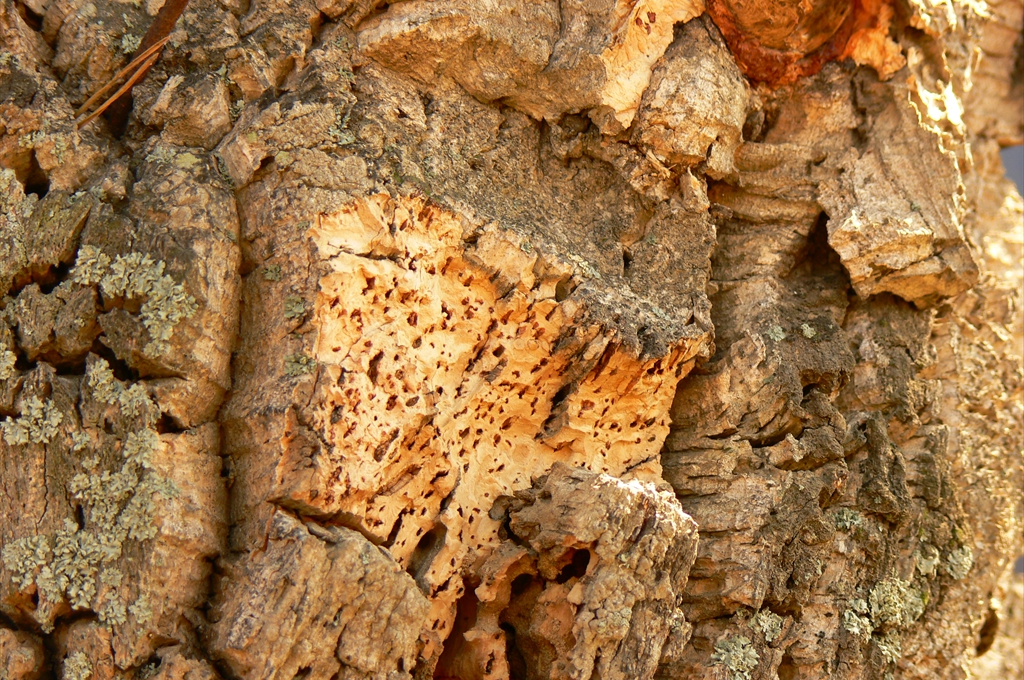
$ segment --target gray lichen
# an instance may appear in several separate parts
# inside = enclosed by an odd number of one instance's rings
[[[153,339],[144,350],[151,355],[165,353],[169,348],[169,342],[175,326],[181,321],[192,316],[198,308],[194,298],[186,293],[181,285],[176,283],[168,276],[163,276],[155,283],[141,309],[140,315],[143,322]]]
[[[973,565],[973,552],[969,546],[964,546],[960,548],[952,550],[948,555],[942,565],[943,570],[950,576],[956,580],[961,580],[966,577]]]
[[[296,296],[288,296],[285,301],[284,306],[284,315],[286,319],[294,319],[301,318],[305,313],[305,304],[303,298]]]
[[[119,625],[123,625],[127,620],[127,609],[125,604],[115,597],[106,599],[97,610],[97,614],[100,621],[108,626]]]
[[[88,434],[82,431],[78,431],[71,434],[71,448],[72,452],[79,454],[89,450],[91,445],[91,440]]]
[[[779,635],[782,629],[783,619],[773,612],[767,609],[762,609],[757,612],[751,621],[751,627],[761,632],[765,640],[770,643]]]
[[[135,417],[144,414],[148,414],[152,412],[151,406],[152,404],[146,389],[142,384],[137,383],[119,393],[118,398],[123,413],[130,417]]]
[[[141,43],[142,37],[130,34],[124,34],[118,44],[119,49],[125,54],[131,54],[135,52]]]
[[[98,285],[109,268],[111,261],[110,257],[94,246],[85,245],[81,247],[78,252],[75,265],[71,272],[70,280],[84,286]]]
[[[854,510],[844,507],[840,507],[832,516],[833,523],[837,530],[844,531],[849,531],[861,525],[863,521],[861,514]]]
[[[90,361],[85,381],[100,402],[120,405],[130,418],[145,414],[147,419],[141,428],[126,435],[121,443],[122,465],[114,470],[98,471],[98,459],[82,464],[86,471],[74,475],[68,485],[69,494],[83,505],[85,516],[84,526],[66,518],[63,527],[51,535],[32,536],[11,541],[3,550],[3,560],[18,588],[25,589],[35,584],[42,598],[53,603],[65,599],[76,609],[95,608],[100,620],[109,626],[122,625],[127,621],[127,608],[116,592],[122,585],[123,571],[117,566],[127,541],[143,542],[154,538],[158,531],[156,497],[172,498],[178,493],[173,484],[152,469],[152,456],[160,447],[160,437],[149,425],[156,408],[143,387],[137,384],[126,387],[114,377],[107,362],[101,359]],[[75,432],[71,438],[73,451],[80,453],[93,449],[87,432]],[[32,415],[41,409],[32,403]]]
[[[896,630],[890,630],[885,635],[875,639],[877,645],[884,658],[890,663],[894,663],[900,659],[902,655],[902,641],[901,634]]]
[[[855,599],[849,603],[849,607],[843,615],[843,627],[849,632],[866,640],[870,637],[873,631],[874,627],[868,614],[868,605],[866,601],[862,599]]]
[[[758,654],[749,638],[740,635],[721,639],[715,643],[715,650],[711,657],[711,663],[724,666],[729,670],[730,680],[750,680],[752,671],[757,667],[759,659]]]
[[[42,594],[51,601],[58,601],[65,595],[73,608],[88,608],[97,590],[96,577],[101,563],[111,558],[110,551],[93,533],[78,530],[78,526],[70,519],[66,519],[64,527],[55,533],[52,564],[44,566],[36,580]]]
[[[86,382],[96,400],[107,404],[120,406],[122,414],[130,418],[142,417],[145,424],[152,425],[159,418],[159,412],[142,383],[136,383],[127,387],[116,379],[108,363],[103,358],[90,358],[86,370]]]
[[[154,496],[160,492],[160,487],[153,475],[149,473],[142,481],[137,488],[132,498],[125,507],[119,519],[120,527],[124,529],[128,538],[141,542],[154,538],[158,531],[155,521],[155,509]]]
[[[89,362],[86,369],[86,382],[97,401],[109,404],[115,404],[120,402],[120,393],[124,387],[116,380],[108,363],[102,359]]]
[[[174,327],[183,320],[192,316],[199,309],[195,299],[185,291],[184,287],[164,272],[167,264],[162,261],[155,261],[150,255],[134,252],[124,255],[117,255],[114,260],[94,246],[83,246],[79,251],[71,277],[73,281],[82,285],[98,285],[105,297],[142,300],[140,316],[152,339],[143,350],[152,357],[169,351],[169,341],[172,336]]]
[[[116,588],[120,586],[123,580],[124,576],[123,572],[115,566],[109,566],[100,571],[100,581],[102,585],[113,588]]]
[[[139,624],[144,625],[148,624],[153,618],[152,606],[148,594],[142,593],[128,609],[129,612]]]
[[[290,377],[295,377],[312,372],[317,364],[314,359],[302,353],[296,353],[285,358],[285,374]]]
[[[24,402],[20,417],[13,419],[9,418],[0,424],[6,442],[10,445],[21,445],[29,443],[48,444],[56,435],[64,417],[52,402],[44,401],[37,396],[32,396]]]
[[[902,626],[907,620],[907,605],[909,597],[908,587],[909,583],[898,578],[891,578],[880,582],[870,591],[868,599],[871,616],[876,628],[886,626]]]
[[[782,327],[778,325],[773,325],[768,329],[766,333],[768,337],[772,340],[776,342],[780,342],[786,338],[786,335]]]
[[[919,573],[924,576],[931,576],[935,574],[940,560],[940,554],[937,548],[929,544],[925,543],[919,548],[915,554],[916,560],[916,568]]]
[[[62,678],[62,680],[88,680],[93,674],[93,670],[92,665],[88,657],[85,653],[79,651],[71,654],[64,660]]]
[[[33,584],[38,571],[52,559],[52,550],[47,536],[30,536],[8,542],[4,547],[2,553],[2,559],[7,570],[12,573],[12,579],[17,586],[23,589]]]
[[[908,587],[907,596],[904,609],[904,619],[907,624],[917,621],[923,614],[927,605],[927,597],[922,591],[915,587]]]
[[[123,443],[122,454],[125,460],[145,468],[152,468],[151,457],[157,450],[160,444],[159,434],[151,429],[147,429],[137,432],[129,433]]]
[[[7,348],[0,349],[0,380],[6,380],[10,378],[14,375],[16,362],[17,358],[14,352]]]

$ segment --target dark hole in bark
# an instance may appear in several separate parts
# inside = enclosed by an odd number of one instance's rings
[[[816,383],[812,383],[804,386],[803,389],[803,395],[805,398],[809,396],[813,390],[823,391],[820,385]]]
[[[403,510],[395,522],[387,538],[382,545],[387,548],[390,548],[394,545],[402,525],[404,516],[407,514],[407,510]]]
[[[568,277],[561,280],[556,284],[555,295],[556,301],[560,302],[565,300],[573,291],[575,287],[572,284],[571,278]]]
[[[271,164],[275,160],[275,156],[267,156],[262,159],[256,173],[266,170]]]
[[[783,657],[781,662],[777,670],[777,673],[779,680],[791,680],[795,677],[796,669],[792,658],[788,652]]]
[[[44,294],[48,294],[58,287],[60,283],[66,280],[70,273],[72,267],[71,263],[61,263],[50,267],[45,274],[37,277],[35,281],[40,287],[40,291]]]
[[[48,192],[50,186],[50,182],[48,177],[39,164],[34,150],[30,156],[28,167],[24,176],[21,180],[24,186],[24,190],[25,194],[36,194],[39,199],[45,197]]]
[[[474,591],[478,583],[467,582],[465,592],[457,603],[456,615],[452,630],[444,643],[442,652],[435,667],[433,678],[438,679],[460,677],[458,662],[463,656],[462,652],[467,643],[464,636],[466,632],[476,625],[478,602]],[[421,677],[414,672],[413,677]]]
[[[522,653],[518,648],[516,644],[516,631],[515,627],[508,623],[503,623],[499,625],[506,635],[506,659],[509,669],[509,677],[518,679],[527,677],[527,667],[525,659]]]
[[[35,12],[25,4],[19,2],[16,6],[19,14],[28,26],[34,31],[38,32],[42,30],[43,17]]]
[[[580,550],[573,550],[573,554],[570,563],[565,566],[560,572],[556,580],[557,583],[564,584],[574,577],[578,578],[582,578],[585,574],[590,561],[590,550],[582,549]]]
[[[160,434],[179,434],[185,431],[171,416],[162,412],[160,417],[157,421],[155,427],[156,431]]]
[[[422,536],[410,557],[406,571],[416,579],[422,590],[424,586],[419,581],[428,570],[435,556],[442,546],[448,529],[444,524],[439,522],[430,530]]]
[[[380,363],[383,358],[383,352],[379,352],[370,360],[367,372],[367,376],[370,381],[375,384],[378,376],[379,366]]]
[[[516,597],[525,592],[532,582],[533,578],[532,574],[521,574],[514,579],[511,585],[511,591],[512,597]]]
[[[758,109],[750,113],[746,119],[742,130],[742,134],[744,141],[758,142],[763,139],[763,133],[765,126],[766,118],[764,110]]]
[[[828,228],[829,216],[824,212],[820,212],[814,226],[808,237],[806,244],[796,256],[796,261],[806,266],[809,274],[823,278],[839,277],[844,279],[845,287],[849,287],[849,279],[838,255],[828,242]]]
[[[999,618],[997,612],[990,608],[988,614],[979,633],[979,640],[976,649],[977,656],[981,656],[990,650],[995,640],[999,627]]]

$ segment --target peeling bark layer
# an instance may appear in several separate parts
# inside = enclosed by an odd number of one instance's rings
[[[9,678],[338,679],[964,678],[1012,672],[1007,631],[1020,630],[1019,586],[1005,577],[1020,548],[1022,465],[1021,198],[1003,176],[998,148],[1024,140],[1020,103],[1022,4],[975,3],[555,2],[192,0],[150,75],[133,89],[134,110],[123,138],[99,120],[77,129],[72,113],[126,63],[162,4],[67,0],[0,0],[0,665]]]

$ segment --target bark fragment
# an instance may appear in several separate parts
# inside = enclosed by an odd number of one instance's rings
[[[241,677],[291,678],[300,673],[312,679],[389,677],[407,679],[422,646],[421,633],[429,604],[407,574],[403,573],[394,560],[357,533],[341,527],[307,527],[287,513],[278,512],[271,525],[265,549],[230,567],[214,615],[212,651]]]
[[[502,100],[538,119],[558,120],[563,114],[587,111],[603,133],[617,133],[629,128],[650,78],[650,69],[672,41],[674,24],[687,22],[705,10],[702,2],[651,2],[637,3],[607,0],[596,4],[585,2],[544,2],[513,10],[514,3],[500,3],[489,9],[457,0],[443,3],[419,2],[397,4],[359,30],[360,47],[371,57],[390,68],[429,83],[442,73],[485,102]]]

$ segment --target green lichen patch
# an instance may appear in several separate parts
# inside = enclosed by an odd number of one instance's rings
[[[868,602],[872,620],[877,628],[889,626],[896,627],[903,625],[907,622],[907,605],[909,597],[908,587],[909,583],[898,578],[891,578],[879,582],[869,593]]]
[[[866,601],[862,599],[855,599],[849,603],[849,608],[844,612],[842,621],[844,629],[861,638],[866,641],[871,635],[874,629],[871,619],[868,615],[868,605]]]
[[[15,372],[15,366],[17,358],[16,354],[8,348],[2,348],[0,351],[0,380],[6,380],[12,377]]]
[[[32,396],[24,402],[20,416],[13,419],[9,418],[0,424],[5,441],[10,445],[21,445],[30,443],[47,444],[55,437],[64,417],[51,401],[44,401],[37,396]]]
[[[284,315],[286,319],[295,319],[303,317],[306,311],[304,300],[300,297],[296,296],[288,296],[285,301],[284,308]]]
[[[149,425],[125,435],[121,444],[122,464],[114,469],[100,471],[98,459],[83,465],[85,471],[74,475],[68,485],[69,495],[83,506],[83,523],[66,518],[63,527],[52,534],[20,538],[6,544],[2,557],[17,587],[23,590],[35,585],[42,600],[55,604],[65,600],[75,609],[94,609],[102,622],[109,626],[125,625],[129,609],[120,595],[124,573],[119,565],[128,541],[145,542],[157,536],[157,497],[171,498],[178,494],[172,483],[152,469],[152,457],[161,445],[159,435]],[[106,362],[99,358],[88,364],[86,382],[100,401],[119,405],[133,417],[155,408],[139,384],[126,387],[115,378]],[[73,451],[92,451],[91,437],[85,432],[77,432],[71,437]]]
[[[124,602],[115,597],[111,597],[104,600],[97,610],[97,614],[100,621],[109,627],[116,625],[122,625],[126,623],[127,619],[127,608]]]
[[[965,546],[950,551],[942,565],[943,571],[956,580],[961,580],[966,577],[973,565],[973,552],[969,546]]]
[[[114,376],[107,360],[93,356],[87,361],[86,374],[86,383],[96,401],[106,404],[119,406],[123,415],[128,418],[140,418],[148,426],[154,424],[159,417],[159,409],[150,397],[146,387],[139,383],[126,386]]]
[[[896,630],[890,630],[885,635],[875,639],[876,644],[886,661],[890,663],[894,663],[900,659],[902,655],[902,643],[901,634]]]
[[[84,653],[79,651],[71,654],[64,660],[62,676],[62,680],[89,680],[93,674],[93,668],[88,656]]]
[[[924,576],[932,576],[936,574],[937,568],[940,561],[940,554],[938,548],[926,543],[921,546],[915,553],[917,571]]]
[[[143,593],[136,599],[134,603],[129,606],[128,611],[140,625],[146,625],[152,620],[153,614],[152,605],[148,594]]]
[[[122,450],[122,454],[125,460],[144,468],[151,469],[152,465],[151,460],[152,454],[156,452],[160,444],[159,435],[153,430],[148,428],[141,431],[129,433],[124,442]]]
[[[125,54],[131,54],[135,52],[141,43],[142,37],[130,34],[124,34],[118,44],[118,48]]]
[[[132,418],[145,414],[153,413],[152,402],[146,389],[142,384],[136,383],[129,388],[121,391],[117,397],[123,413]]]
[[[765,640],[771,644],[781,632],[783,621],[782,617],[767,609],[762,609],[757,612],[751,621],[751,627],[761,632]]]
[[[134,252],[127,255],[118,255],[112,259],[94,246],[83,246],[79,251],[71,276],[72,280],[83,285],[98,285],[104,296],[113,299],[141,300],[140,318],[151,336],[151,340],[144,348],[145,353],[154,356],[168,352],[174,327],[183,320],[192,316],[199,309],[195,299],[185,291],[184,286],[165,273],[166,264],[162,261],[155,261],[150,255]]]
[[[124,388],[115,377],[108,363],[102,359],[88,362],[86,370],[86,383],[97,401],[111,405],[120,403],[120,393]]]
[[[926,593],[915,587],[909,587],[905,604],[904,613],[904,619],[907,624],[917,621],[923,614],[927,605],[928,598]]]
[[[111,259],[97,247],[87,245],[81,247],[78,252],[75,264],[71,272],[70,280],[84,286],[98,285],[110,267]]]
[[[14,582],[18,587],[23,589],[32,585],[40,569],[52,559],[52,550],[48,537],[44,536],[30,536],[8,542],[4,547],[2,553],[2,559],[7,570],[12,573]]]
[[[780,342],[786,338],[786,335],[782,327],[778,325],[773,325],[766,331],[766,335],[772,340],[776,342]]]
[[[856,511],[845,507],[841,507],[836,512],[832,514],[833,523],[837,530],[846,532],[860,526],[863,521],[862,515]]]
[[[711,657],[712,664],[725,666],[729,671],[729,680],[750,680],[752,671],[758,666],[759,656],[750,639],[741,635],[721,639],[715,643],[715,650]]]
[[[80,454],[89,451],[91,448],[91,440],[88,434],[82,431],[77,431],[71,434],[71,449],[73,453]]]
[[[296,353],[285,358],[285,374],[290,377],[295,377],[312,372],[317,364],[314,359],[302,353]]]

